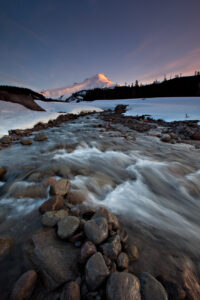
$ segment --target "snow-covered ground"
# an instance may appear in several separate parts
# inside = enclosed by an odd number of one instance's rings
[[[183,98],[161,98],[139,99],[115,100],[99,100],[91,102],[70,103],[62,102],[45,102],[38,100],[34,101],[47,111],[46,112],[32,111],[26,108],[21,105],[3,101],[0,101],[0,136],[7,134],[8,130],[19,128],[29,128],[36,124],[38,121],[46,122],[57,117],[61,113],[73,113],[77,114],[83,111],[92,111],[94,110],[99,111],[107,109],[114,109],[116,105],[121,104],[129,105],[126,115],[141,115],[146,114],[150,115],[154,118],[157,119],[161,118],[167,121],[179,120],[194,119],[200,120],[200,97],[185,97]]]

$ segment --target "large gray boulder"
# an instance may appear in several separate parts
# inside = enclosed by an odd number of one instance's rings
[[[153,300],[151,299],[158,300],[168,300],[168,296],[164,288],[160,282],[154,278],[151,274],[145,272],[140,275],[141,291],[142,299],[145,300]]]
[[[86,283],[90,290],[96,290],[105,280],[108,276],[109,275],[109,271],[106,265],[103,257],[101,253],[99,252],[98,252],[91,256],[87,262],[85,269],[86,274]]]
[[[100,218],[93,219],[86,222],[84,226],[84,231],[88,239],[94,243],[95,244],[99,244],[106,240],[108,236],[108,224],[106,219],[102,217],[98,217]]]
[[[140,289],[140,284],[138,278],[131,274],[126,272],[115,272],[110,275],[110,276],[107,282],[106,291],[107,300],[141,300]],[[154,300],[154,298],[151,298],[151,300]]]

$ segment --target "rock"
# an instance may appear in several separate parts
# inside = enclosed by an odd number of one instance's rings
[[[117,266],[119,270],[123,270],[128,268],[129,260],[129,258],[127,254],[123,252],[121,252],[118,257],[117,260]]]
[[[153,300],[151,299],[158,300],[168,300],[168,297],[166,292],[164,288],[161,283],[154,278],[151,274],[145,272],[140,275],[141,291],[142,299],[145,300]]]
[[[109,271],[106,265],[102,255],[100,252],[98,252],[91,256],[87,262],[85,269],[86,282],[89,289],[92,291],[96,290],[105,280],[108,276],[109,275]]]
[[[89,257],[97,252],[96,246],[92,243],[93,242],[88,241],[86,242],[85,242],[83,246],[82,245],[80,255],[79,262],[82,264],[84,264]]]
[[[78,256],[80,250],[76,248],[70,243],[58,239],[54,230],[55,229],[45,229],[33,235],[31,247],[28,252],[28,256],[33,265],[39,271],[40,275],[45,287],[48,291],[52,291],[68,281],[72,281],[76,279],[78,275]]]
[[[161,136],[161,141],[165,142],[169,142],[171,140],[171,136],[167,134],[165,134]]]
[[[101,245],[100,244],[100,249],[104,255],[108,256],[111,260],[113,260],[117,259],[118,256],[121,251],[121,244],[119,235],[112,236],[114,237],[109,238],[107,242]]]
[[[156,279],[162,284],[166,291],[168,295],[169,299],[170,300],[181,300],[185,299],[186,295],[185,291],[176,283],[165,279],[161,276],[158,276]]]
[[[0,139],[0,143],[4,145],[10,145],[12,142],[12,140],[10,136],[4,135],[6,136],[4,136]]]
[[[74,281],[70,281],[72,282],[67,283],[61,295],[60,300],[79,300],[81,299],[80,292],[80,287],[78,283]]]
[[[129,258],[131,260],[137,260],[138,258],[138,250],[136,246],[134,245],[129,245],[126,250]]]
[[[117,230],[119,227],[119,223],[117,217],[106,209],[105,207],[99,207],[95,214],[94,213],[93,219],[99,218],[100,217],[104,217],[107,221],[109,226],[110,225],[111,225],[111,229],[113,230]]]
[[[71,212],[73,215],[80,216],[85,219],[91,219],[91,218],[94,214],[95,213],[95,209],[94,208],[84,204],[81,204],[77,205],[71,209]]]
[[[83,192],[82,194],[80,191],[71,191],[73,192],[69,192],[69,194],[67,196],[67,201],[72,204],[75,205],[80,204],[87,200]]]
[[[194,135],[192,137],[192,139],[196,140],[200,140],[200,132],[198,132],[194,133]]]
[[[184,286],[183,286],[185,291],[186,291],[187,298],[191,300],[196,300],[200,299],[200,284],[198,279],[196,275],[193,270],[192,266],[190,266],[190,264],[186,262],[184,265],[183,269],[182,278]]]
[[[124,244],[126,243],[128,239],[128,235],[127,231],[123,228],[119,228],[121,229],[118,229],[117,233],[120,237],[121,242]]]
[[[12,238],[8,237],[0,237],[0,259],[4,258],[4,256],[6,256],[10,251],[14,244],[14,242]]]
[[[106,291],[107,300],[141,300],[140,289],[140,284],[138,278],[133,275],[129,273],[124,272],[120,273],[119,272],[115,272],[110,275],[110,276],[107,282]],[[151,300],[156,300],[153,298],[151,298]]]
[[[99,218],[93,219],[86,222],[84,226],[84,231],[88,239],[94,243],[95,244],[99,244],[106,240],[108,236],[108,226],[107,221],[105,218],[101,217]]]
[[[42,224],[45,226],[53,227],[54,226],[62,219],[68,216],[68,211],[63,209],[56,211],[47,211],[42,217]]]
[[[32,145],[32,140],[30,139],[24,139],[19,142],[23,145]]]
[[[80,223],[80,221],[77,217],[73,216],[68,216],[58,222],[58,229],[57,233],[58,235],[61,239],[65,239],[71,237],[75,232],[78,228]]]
[[[25,184],[22,182],[23,183],[17,182],[13,184],[9,190],[9,197],[16,198],[24,198],[45,199],[47,196],[47,191],[46,187],[41,184]]]
[[[110,267],[110,274],[117,271],[117,267],[115,262],[112,262],[111,266]]]
[[[69,240],[70,242],[74,243],[79,242],[83,240],[85,236],[83,232],[80,232],[72,236]]]
[[[4,167],[0,167],[0,180],[3,180],[5,176],[7,171],[6,170]]]
[[[24,300],[29,299],[32,294],[36,284],[37,278],[37,273],[33,270],[29,270],[20,277],[15,284],[11,296],[11,300]]]
[[[47,137],[45,133],[39,133],[35,135],[34,140],[37,141],[43,141],[47,140]]]
[[[63,178],[63,179],[60,180],[56,182],[52,185],[50,187],[50,194],[53,195],[65,196],[70,190],[71,185],[69,181],[68,180]]]
[[[43,214],[48,211],[53,211],[57,210],[62,209],[65,203],[63,198],[60,196],[56,196],[52,198],[49,198],[51,199],[45,201],[39,208],[40,213]]]

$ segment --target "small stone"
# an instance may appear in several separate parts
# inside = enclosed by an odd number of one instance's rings
[[[117,217],[106,209],[105,207],[99,207],[95,214],[94,213],[93,219],[101,217],[103,217],[107,220],[108,224],[109,225],[110,225],[112,230],[117,230],[119,227],[119,223]]]
[[[60,180],[54,183],[54,184],[50,186],[50,194],[53,195],[65,196],[70,190],[71,186],[70,182],[66,179],[64,179],[64,178]]]
[[[61,239],[65,239],[71,237],[75,232],[78,228],[80,223],[80,221],[77,217],[71,216],[69,216],[63,219],[58,222],[58,229],[57,233],[58,235]]]
[[[3,180],[5,176],[7,171],[6,170],[4,167],[0,167],[0,180]]]
[[[118,256],[121,251],[122,248],[121,247],[120,239],[119,235],[112,236],[114,237],[109,238],[107,242],[101,245],[100,244],[100,248],[103,254],[107,256],[112,260],[118,259],[117,258]]]
[[[84,264],[89,257],[97,252],[96,246],[92,243],[92,242],[89,241],[85,242],[81,248],[80,256],[79,260],[80,264]]]
[[[23,145],[32,145],[32,140],[28,139],[23,139],[25,140],[21,140],[20,143]]]
[[[108,276],[109,275],[109,271],[106,265],[102,255],[100,252],[98,252],[91,256],[87,262],[85,269],[86,275],[86,281],[87,285],[91,291],[93,291],[97,289],[105,280]]]
[[[166,292],[164,288],[161,283],[154,278],[151,274],[143,272],[140,276],[141,290],[141,294],[144,300],[153,300],[151,299],[158,300],[168,300],[168,297]]]
[[[118,257],[117,260],[117,266],[119,270],[123,270],[128,268],[129,263],[129,259],[127,254],[123,252],[121,252]]]
[[[61,295],[60,300],[79,300],[81,299],[80,292],[80,288],[79,284],[75,281],[70,281],[72,282],[67,283]]]
[[[88,239],[91,241],[95,244],[99,244],[106,240],[108,236],[108,226],[107,221],[105,218],[101,217],[99,218],[93,219],[86,222],[84,226],[84,231]]]
[[[54,211],[47,211],[42,217],[42,223],[44,226],[53,227],[62,219],[66,217],[67,215],[68,217],[68,211],[63,209],[62,210]]]
[[[24,300],[29,299],[32,294],[36,284],[37,278],[37,273],[33,270],[29,270],[20,277],[15,284],[11,295],[11,300]]]
[[[62,209],[65,203],[63,198],[60,196],[56,196],[51,198],[50,199],[45,201],[39,208],[40,213],[43,214],[48,211],[53,211],[57,210]]]
[[[123,272],[121,273],[117,272],[113,272],[109,277],[108,282],[107,280],[106,292],[107,300],[141,300],[140,289],[140,284],[138,278],[133,275],[129,273]],[[151,300],[154,300],[154,298],[151,298]]]
[[[127,251],[128,256],[130,260],[137,260],[138,258],[138,250],[136,246],[135,245],[131,245],[129,246],[128,246],[126,251]]]
[[[121,242],[124,244],[126,243],[128,239],[128,235],[127,231],[123,228],[119,228],[121,229],[118,229],[117,233],[120,237]]]
[[[171,136],[167,134],[165,134],[161,136],[161,141],[165,142],[169,142],[171,140]]]
[[[45,133],[39,133],[35,135],[34,140],[37,141],[43,141],[47,140],[47,137]]]

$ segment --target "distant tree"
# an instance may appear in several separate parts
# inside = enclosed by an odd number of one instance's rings
[[[137,79],[135,82],[135,87],[138,87],[139,85],[139,83]]]

